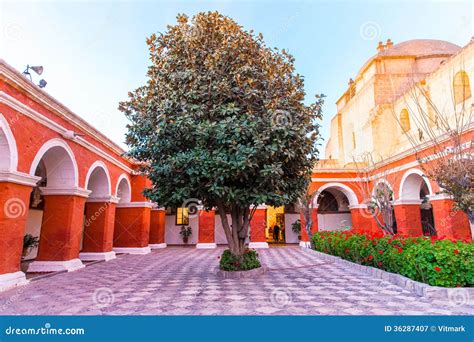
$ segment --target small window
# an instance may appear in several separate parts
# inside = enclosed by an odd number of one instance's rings
[[[411,127],[409,114],[407,109],[403,109],[400,114],[399,121],[400,119],[400,123],[403,133],[410,131]]]
[[[186,208],[178,207],[176,211],[176,225],[189,225],[189,217],[188,208]]]
[[[471,97],[471,93],[469,77],[465,71],[460,71],[454,76],[453,87],[455,105],[465,101],[467,99]]]

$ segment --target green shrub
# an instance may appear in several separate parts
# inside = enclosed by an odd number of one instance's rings
[[[360,234],[344,231],[346,232],[318,232],[313,235],[314,248],[318,251],[337,256],[356,263],[379,268],[389,272],[397,273],[417,281],[436,286],[451,287],[474,287],[474,244],[470,242],[465,242],[425,237],[405,238],[398,236],[391,236]]]
[[[227,271],[242,271],[249,270],[261,267],[261,264],[258,258],[258,254],[255,250],[247,249],[242,256],[237,256],[232,254],[230,250],[225,250],[222,255],[220,259],[220,269]]]

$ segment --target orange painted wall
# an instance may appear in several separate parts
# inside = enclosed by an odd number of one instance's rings
[[[82,252],[108,252],[112,251],[115,219],[116,204],[105,202],[99,202],[95,203],[86,203],[86,211],[84,233]]]
[[[150,229],[151,209],[149,208],[139,207],[141,208],[117,208],[115,217],[114,240],[114,247],[134,247],[138,248],[143,247],[147,247],[149,243]]]
[[[45,204],[38,255],[37,260],[46,261],[64,261],[78,258],[80,249],[80,244],[83,232],[85,198],[77,196],[53,195],[44,196]]]
[[[164,238],[165,230],[165,221],[166,215],[165,210],[152,210],[151,213],[150,229],[150,233],[149,244],[160,244],[165,242]]]
[[[0,196],[0,274],[16,272],[19,271],[20,262],[23,246],[23,239],[28,210],[29,197],[32,189],[31,187],[10,183],[0,182],[0,192],[3,196]]]

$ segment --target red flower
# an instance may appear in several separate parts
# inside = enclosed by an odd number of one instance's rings
[[[381,255],[385,252],[383,250],[379,250],[379,252]]]
[[[373,258],[373,255],[370,254],[368,257],[369,262],[370,261],[373,260],[374,256]]]
[[[350,251],[349,249],[346,249],[345,252],[346,253],[348,254]]]
[[[378,266],[381,267],[382,266],[382,262],[378,262]]]
[[[437,266],[435,268],[434,266],[434,270],[437,272],[440,272],[441,270],[441,268]]]
[[[456,249],[452,252],[454,252],[454,254],[459,254],[459,250]]]

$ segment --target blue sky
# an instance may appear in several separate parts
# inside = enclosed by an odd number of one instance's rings
[[[149,62],[145,38],[154,32],[165,32],[167,24],[174,24],[176,13],[185,13],[191,16],[200,11],[216,10],[231,17],[247,29],[262,33],[268,45],[288,49],[295,57],[297,71],[305,77],[306,101],[310,102],[316,93],[327,94],[323,123],[323,137],[327,139],[330,119],[336,112],[335,101],[345,91],[349,78],[354,76],[365,61],[376,52],[377,41],[390,38],[396,43],[411,39],[426,38],[447,40],[462,46],[466,44],[474,34],[474,1],[452,2],[349,1],[341,2],[305,1],[217,1],[213,2],[191,1],[83,1],[79,2],[57,1],[40,2],[2,1],[0,6],[0,57],[22,72],[27,64],[44,66],[43,78],[49,82],[45,90],[123,147],[126,119],[117,109],[118,102],[127,98],[127,93],[145,82],[145,75]]]

